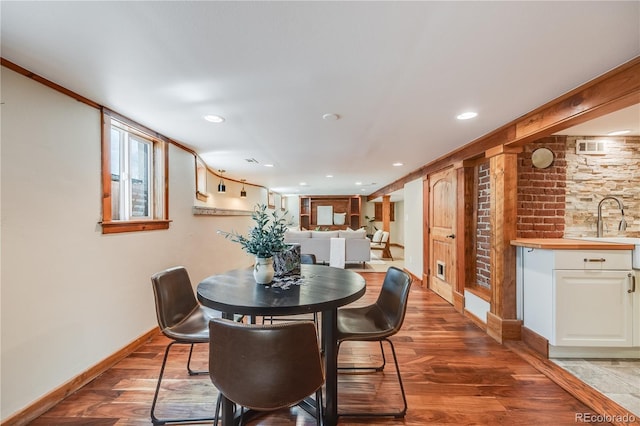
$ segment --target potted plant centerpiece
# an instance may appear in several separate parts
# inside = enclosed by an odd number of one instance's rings
[[[285,250],[287,246],[284,241],[284,235],[289,224],[285,217],[286,212],[279,216],[276,210],[270,214],[267,211],[267,206],[263,204],[258,204],[255,208],[252,214],[252,218],[255,223],[254,227],[250,228],[248,236],[241,235],[234,231],[230,232],[219,231],[217,232],[234,242],[239,243],[246,252],[255,256],[255,263],[253,272],[256,282],[260,284],[267,284],[271,282],[274,276],[273,257],[276,254]]]

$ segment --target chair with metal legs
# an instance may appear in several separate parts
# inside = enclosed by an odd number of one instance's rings
[[[200,305],[195,297],[187,271],[184,267],[178,266],[156,273],[151,277],[154,293],[158,325],[162,333],[172,341],[167,345],[155,391],[150,413],[152,422],[155,426],[170,423],[199,422],[215,420],[216,416],[201,418],[180,418],[160,419],[156,417],[155,410],[165,368],[170,350],[174,344],[186,344],[190,346],[187,364],[188,375],[208,374],[208,371],[194,371],[190,366],[194,344],[209,342],[209,320],[221,314]]]
[[[405,272],[395,267],[391,267],[387,270],[380,294],[374,304],[362,307],[346,308],[338,309],[337,320],[337,335],[338,345],[346,341],[378,341],[382,354],[382,365],[378,366],[354,367],[340,367],[339,370],[365,370],[382,371],[386,363],[382,341],[388,342],[392,352],[404,406],[400,411],[386,412],[340,412],[338,416],[389,417],[404,417],[408,407],[395,350],[393,343],[389,338],[400,330],[404,320],[412,278]]]
[[[242,424],[244,413],[244,407],[257,411],[271,411],[291,406],[307,398],[315,393],[315,406],[316,424],[320,425],[322,421],[322,386],[324,382],[323,366],[314,325],[311,321],[288,322],[275,324],[243,324],[223,319],[215,319],[210,322],[209,372],[212,382],[227,399],[241,407],[240,424]]]
[[[300,256],[300,263],[303,264],[316,264],[316,257],[314,254],[302,253]]]

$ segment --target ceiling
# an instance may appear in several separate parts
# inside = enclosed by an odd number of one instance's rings
[[[453,150],[476,139],[640,54],[640,2],[133,2],[1,2],[1,41],[2,57],[98,103],[102,104],[195,150],[213,170],[225,169],[224,176],[267,186],[282,194],[369,194]],[[470,109],[478,113],[477,118],[460,122],[455,116]],[[207,114],[223,115],[225,122],[215,125],[202,119]],[[338,120],[323,120],[323,114],[338,114]],[[637,129],[638,108],[630,113]],[[582,127],[594,134],[601,129]]]
[[[609,133],[616,131],[628,131],[624,136],[640,136],[640,105],[634,105],[617,111],[564,130],[556,133],[559,134],[573,136],[609,136]]]

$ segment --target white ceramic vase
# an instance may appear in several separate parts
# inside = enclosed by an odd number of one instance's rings
[[[256,283],[261,284],[268,284],[272,282],[274,276],[273,257],[265,258],[255,257],[255,263],[253,273]]]

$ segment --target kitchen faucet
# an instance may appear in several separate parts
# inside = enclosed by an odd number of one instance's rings
[[[609,199],[614,200],[618,203],[618,207],[620,208],[621,212],[622,218],[619,224],[618,231],[625,231],[627,224],[625,220],[624,213],[624,209],[621,200],[616,197],[612,196],[606,196],[598,203],[597,216],[597,237],[602,237],[603,231],[602,206],[603,202]]]

